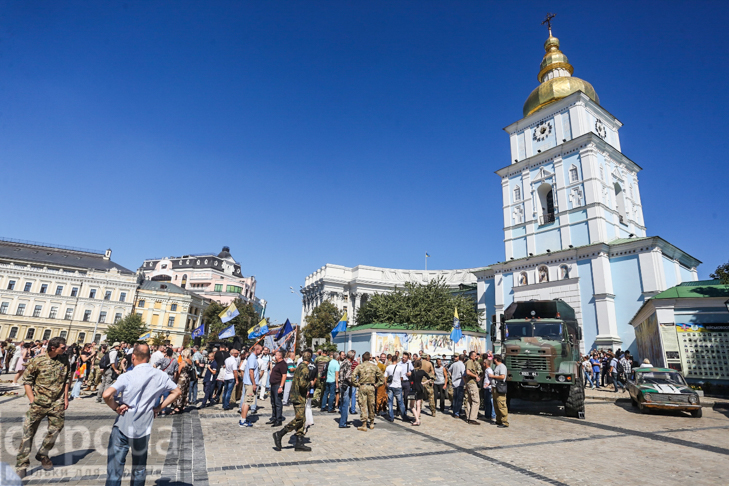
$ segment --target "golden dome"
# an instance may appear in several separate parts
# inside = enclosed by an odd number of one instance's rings
[[[559,40],[552,36],[550,31],[550,35],[544,45],[546,52],[540,66],[538,78],[541,84],[531,92],[525,103],[523,109],[524,118],[528,116],[549,104],[580,90],[594,101],[599,104],[599,98],[591,84],[586,81],[572,76],[573,68],[566,57],[559,49]]]

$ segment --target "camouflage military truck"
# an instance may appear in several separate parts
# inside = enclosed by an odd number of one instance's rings
[[[506,310],[500,321],[501,352],[508,370],[507,383],[507,400],[514,398],[536,401],[547,400],[558,400],[564,403],[566,416],[584,418],[584,391],[582,374],[579,363],[582,334],[575,317],[575,312],[570,306],[559,299],[548,301],[513,302]],[[497,325],[495,316],[491,330],[492,344],[497,342]]]

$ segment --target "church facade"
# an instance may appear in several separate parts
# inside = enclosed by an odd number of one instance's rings
[[[538,76],[540,83],[529,96],[524,106],[522,119],[506,127],[511,147],[511,163],[496,172],[501,178],[503,206],[505,261],[474,271],[478,281],[478,304],[487,319],[500,314],[514,301],[561,298],[572,306],[583,329],[583,347],[636,349],[631,319],[646,299],[681,282],[698,280],[696,268],[701,262],[659,237],[648,237],[644,220],[638,178],[641,167],[622,153],[619,132],[622,125],[618,119],[600,105],[599,97],[590,83],[572,76],[573,69],[550,30]]]

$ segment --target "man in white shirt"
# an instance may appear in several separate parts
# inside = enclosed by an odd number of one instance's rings
[[[166,346],[160,345],[155,352],[151,356],[150,361],[151,366],[157,368],[159,362],[165,359]]]
[[[399,364],[397,356],[391,357],[391,364],[387,366],[384,374],[386,379],[388,396],[389,414],[388,418],[390,422],[394,422],[394,414],[393,405],[395,398],[397,401],[402,420],[407,422],[407,417],[406,408],[404,404],[403,396],[402,381],[407,379],[406,372],[407,368],[407,364],[403,365]]]
[[[260,378],[258,366],[258,356],[261,352],[262,347],[256,343],[251,350],[247,363],[243,378],[244,386],[244,394],[241,407],[241,418],[239,421],[239,427],[252,427],[252,425],[247,419],[248,412],[251,405],[254,405],[256,398],[256,391]]]
[[[238,382],[239,350],[233,348],[230,352],[230,356],[225,361],[225,387],[223,397],[223,410],[229,410],[234,408],[230,406],[230,399],[234,388]]]
[[[453,416],[457,418],[460,417],[460,412],[462,407],[464,394],[464,382],[463,377],[465,373],[465,365],[461,356],[456,355],[448,371],[451,377],[453,389],[453,399],[451,405]]]
[[[124,473],[125,460],[130,447],[132,451],[132,463],[131,478],[132,484],[144,484],[146,477],[147,454],[153,419],[163,409],[175,401],[182,392],[166,373],[151,367],[149,348],[145,343],[136,346],[131,358],[134,366],[132,371],[120,375],[116,382],[103,393],[103,398],[107,405],[118,414],[109,439],[107,462],[107,486],[120,486]],[[154,407],[161,395],[169,391],[168,397],[158,406]],[[116,393],[122,393],[121,403],[114,401]]]
[[[261,355],[257,357],[258,362],[260,377],[259,381],[260,387],[260,391],[259,398],[264,401],[265,395],[266,389],[268,385],[267,381],[269,376],[271,360],[270,351],[267,347],[264,347]]]

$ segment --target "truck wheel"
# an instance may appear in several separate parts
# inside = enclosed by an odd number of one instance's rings
[[[585,397],[584,388],[582,383],[582,379],[578,378],[577,382],[570,386],[569,393],[565,402],[565,416],[578,418],[581,411],[584,415],[585,407],[584,409]]]
[[[691,411],[691,413],[692,417],[697,418],[701,418],[702,416],[702,409],[700,408],[701,409]]]

